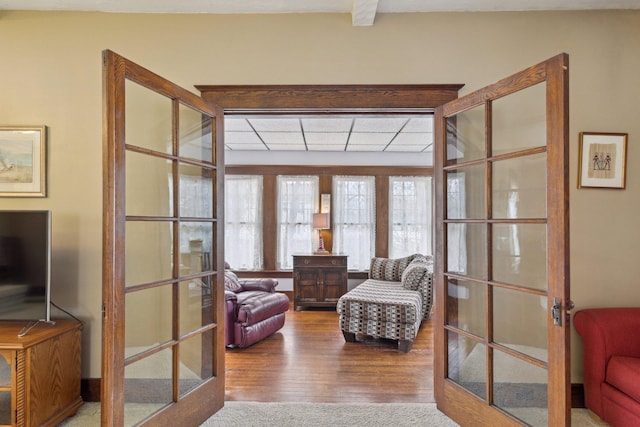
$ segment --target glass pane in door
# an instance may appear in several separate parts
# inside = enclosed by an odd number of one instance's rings
[[[129,80],[125,80],[125,89],[126,143],[135,146],[168,154],[173,153],[172,134],[172,103],[170,99]]]
[[[493,240],[492,244],[493,250],[493,277],[495,281],[541,290],[547,290],[547,228],[545,224],[493,224]]]
[[[145,418],[172,402],[172,391],[173,355],[172,349],[168,348],[125,366],[125,384],[124,388],[125,398],[125,425],[130,426],[135,425]]]
[[[126,228],[125,257],[126,261],[126,285],[130,286],[162,280],[171,279],[173,265],[171,245],[173,244],[172,223],[164,221],[127,221]]]
[[[493,287],[493,296],[494,341],[500,344],[535,358],[544,362],[548,362],[547,339],[547,331],[546,326],[548,314],[546,297],[497,287]]]
[[[492,155],[495,156],[527,149],[546,146],[547,142],[546,127],[546,84],[538,84],[492,101]]]
[[[9,352],[2,352],[0,355],[0,387],[6,388],[6,391],[0,391],[0,424],[5,425],[12,425],[11,414],[11,402],[12,392],[11,394],[12,376],[10,360],[13,360],[13,355]]]
[[[484,165],[474,165],[452,170],[446,172],[447,188],[447,219],[476,219],[485,217],[486,196],[485,185],[485,181],[486,169]]]
[[[212,265],[213,233],[213,224],[209,222],[180,222],[180,245],[181,275],[200,273],[206,271],[211,271]]]
[[[205,218],[209,218],[213,216],[213,191],[215,190],[213,177],[215,171],[197,166],[181,163],[179,168],[180,190],[180,196],[181,200],[180,207],[180,216],[184,217]]]
[[[5,425],[11,425],[12,422],[11,417],[11,391],[0,391],[0,424]]]
[[[469,391],[484,399],[486,398],[487,367],[486,360],[486,346],[456,333],[449,331],[447,335],[448,347],[448,378],[455,382]]]
[[[127,215],[140,216],[161,216],[165,217],[173,215],[173,203],[171,198],[172,190],[172,162],[162,158],[134,152],[129,150],[126,154],[126,211]]]
[[[546,201],[546,153],[541,153],[492,162],[492,198],[493,218],[500,219],[535,218],[543,218],[547,216]]]
[[[13,360],[13,356],[12,352],[2,351],[0,354],[0,387],[11,387],[12,374],[11,371],[11,365],[10,361]]]
[[[179,345],[180,362],[179,367],[179,388],[181,396],[187,393],[212,377],[213,371],[213,330],[208,330],[203,334],[199,334],[182,341]]]
[[[481,159],[486,156],[485,119],[485,109],[483,105],[460,113],[447,119],[446,125],[447,141],[445,149],[445,154],[448,165],[469,161]]]
[[[172,285],[165,285],[127,293],[125,336],[125,358],[157,346],[172,339]],[[153,307],[153,310],[141,310],[141,307]]]
[[[179,148],[181,157],[205,162],[211,164],[215,163],[214,154],[212,149],[213,143],[213,136],[212,132],[214,124],[211,117],[207,116],[203,116],[201,112],[180,104],[179,109]]]
[[[548,426],[547,396],[548,392],[547,381],[547,370],[497,350],[493,350],[494,364],[493,387],[494,404],[500,408],[532,426],[539,427]]]
[[[213,309],[212,304],[212,288],[213,276],[206,276],[180,282],[180,335],[184,335],[201,327],[211,323],[213,319],[212,314]]]
[[[449,278],[447,285],[447,324],[473,334],[481,338],[486,338],[486,285],[478,282],[464,280],[460,280]]]
[[[463,275],[479,279],[487,279],[486,229],[484,224],[471,223],[467,224],[451,223],[446,225],[447,243],[447,263],[446,268],[447,272]]]

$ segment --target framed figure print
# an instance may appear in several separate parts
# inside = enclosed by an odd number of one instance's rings
[[[627,141],[628,133],[603,133],[581,132],[579,144],[579,165],[578,188],[607,188],[624,189],[626,176],[626,161]]]
[[[0,197],[46,197],[46,126],[0,126]]]

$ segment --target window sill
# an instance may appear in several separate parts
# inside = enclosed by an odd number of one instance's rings
[[[240,278],[261,278],[265,277],[276,278],[292,278],[293,270],[262,270],[258,271],[254,270],[231,270]],[[348,279],[364,279],[368,278],[368,271],[348,271]]]

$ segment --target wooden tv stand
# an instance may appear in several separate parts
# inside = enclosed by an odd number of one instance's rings
[[[27,322],[23,321],[0,321],[0,383],[0,427],[9,426],[55,426],[66,418],[75,414],[83,403],[80,393],[81,363],[81,323],[74,320],[56,320],[54,324],[41,322],[31,329],[22,337],[17,336]]]

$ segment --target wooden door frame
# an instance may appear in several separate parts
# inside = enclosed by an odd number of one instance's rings
[[[222,107],[227,115],[271,115],[276,114],[289,115],[312,114],[328,115],[335,114],[433,114],[436,107],[458,98],[458,92],[465,84],[402,84],[370,85],[362,84],[350,85],[200,85],[194,86],[201,92],[202,98]],[[270,205],[265,206],[265,212],[271,216],[264,219],[265,235],[274,234],[275,221],[274,198],[264,198]],[[301,169],[312,170],[334,171],[338,172],[342,168],[329,166],[278,166],[278,174],[287,169],[293,174],[299,174]],[[389,242],[388,233],[376,232],[375,245],[377,256],[387,256]],[[272,250],[265,252],[265,266],[267,270],[274,270],[276,266],[275,240],[271,240]],[[383,230],[381,224],[388,219],[388,212],[384,209],[386,205],[377,212],[377,231]],[[321,180],[321,193],[330,193],[331,182],[325,175]],[[265,181],[265,191],[275,192],[275,176],[269,176],[269,181]],[[377,176],[376,181],[377,197],[388,183]],[[357,168],[365,173],[378,174],[367,170],[374,170],[375,166]],[[247,167],[233,166],[235,170],[255,169],[255,165]],[[409,173],[418,167],[404,168]]]
[[[202,98],[222,107],[226,114],[293,114],[310,113],[319,114],[360,113],[364,114],[371,113],[399,114],[432,112],[436,107],[458,98],[458,91],[465,85],[461,84],[421,84],[371,85],[358,84],[354,85],[199,85],[195,86],[201,93]]]
[[[443,350],[448,343],[445,336],[447,291],[443,261],[447,251],[444,226],[446,204],[438,201],[445,201],[445,185],[443,167],[446,162],[445,155],[446,131],[444,123],[446,117],[481,105],[538,83],[546,82],[547,189],[553,183],[554,192],[547,191],[547,270],[548,274],[547,303],[550,312],[554,297],[562,298],[562,327],[553,326],[553,319],[548,315],[547,328],[550,342],[562,343],[564,347],[548,346],[548,366],[557,368],[549,369],[548,388],[548,402],[562,402],[558,405],[548,405],[549,420],[564,419],[570,425],[571,394],[570,373],[570,310],[572,306],[570,299],[569,252],[569,129],[568,54],[561,54],[556,56],[463,97],[437,108],[435,116],[444,118],[435,125],[434,175],[436,208],[436,259],[435,270],[436,304],[435,348]],[[471,409],[463,400],[473,398],[482,401],[447,378],[447,367],[444,353],[436,353],[434,389],[438,408],[448,414],[455,414],[454,420],[464,425],[469,424],[493,426],[504,425],[520,425],[510,417],[488,405],[474,405]],[[553,241],[550,236],[557,236]]]

